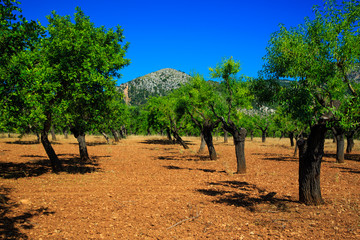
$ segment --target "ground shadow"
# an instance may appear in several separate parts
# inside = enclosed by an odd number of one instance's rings
[[[35,226],[31,223],[30,219],[35,216],[44,215],[48,215],[56,213],[48,210],[48,208],[41,207],[37,209],[29,210],[14,216],[13,211],[18,205],[9,198],[9,195],[12,189],[8,188],[0,187],[0,239],[28,239],[26,234],[22,233],[21,229],[31,229]]]
[[[360,154],[354,154],[348,153],[350,154],[344,154],[344,160],[354,161],[358,161],[359,163],[360,159]],[[336,159],[336,154],[329,153],[325,153],[324,156],[325,157]],[[335,159],[334,161],[336,161]]]
[[[264,189],[259,188],[255,185],[247,182],[237,181],[219,181],[217,182],[211,182],[207,184],[212,188],[204,189],[197,189],[196,191],[202,194],[217,197],[213,201],[214,203],[230,205],[230,206],[243,207],[252,212],[265,210],[256,207],[261,204],[264,204],[269,206],[266,211],[270,209],[277,211],[288,211],[289,209],[288,203],[295,202],[298,201],[291,200],[290,197],[283,198],[279,198],[275,197],[277,193],[275,192],[268,192]]]
[[[278,154],[268,153],[252,153],[252,155],[260,155],[265,157],[261,159],[263,160],[276,161],[298,162],[298,159],[296,157],[290,156],[286,156]]]
[[[209,173],[216,173],[214,172],[221,173],[227,173],[224,171],[218,171],[213,169],[197,168],[186,168],[170,165],[166,166],[162,166],[170,170],[188,170],[193,171],[191,170],[201,171]]]
[[[211,160],[209,156],[200,155],[186,156],[182,156],[178,154],[179,155],[174,155],[158,156],[157,159],[158,160],[178,161],[182,160],[185,161],[213,161],[215,160]]]
[[[110,143],[104,142],[86,142],[86,145],[89,146],[96,146],[107,145],[111,145]],[[78,147],[79,143],[71,143],[73,145],[77,145]]]
[[[148,144],[165,145],[174,145],[179,144],[175,141],[166,139],[149,139],[151,140],[146,140],[139,143]],[[195,145],[192,142],[188,141],[183,140],[185,141],[184,142],[188,145]]]
[[[337,166],[333,166],[330,168],[339,169],[342,171],[340,172],[351,173],[360,174],[360,171],[358,170],[356,170],[352,168],[346,167]]]
[[[42,143],[35,140],[33,141],[26,141],[16,140],[18,141],[6,142],[4,143],[9,144],[25,145],[37,145]],[[61,145],[62,143],[51,141],[51,144],[54,145]]]
[[[50,161],[46,157],[35,155],[21,155],[24,157],[36,158],[24,163],[0,162],[0,178],[9,179],[15,179],[27,177],[34,177],[42,175],[46,173],[52,172]],[[91,157],[91,161],[83,162],[77,155],[73,154],[59,154],[58,156],[63,166],[63,172],[71,174],[80,174],[91,173],[99,170],[100,169],[98,165],[97,160],[100,156],[95,157]]]

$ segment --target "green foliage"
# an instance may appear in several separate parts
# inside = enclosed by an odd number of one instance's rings
[[[324,10],[314,7],[315,19],[306,18],[304,23],[294,28],[287,28],[283,26],[271,36],[267,50],[267,55],[263,58],[266,62],[265,70],[276,77],[294,78],[298,82],[283,93],[283,107],[288,106],[288,112],[294,117],[304,122],[316,122],[320,119],[330,119],[347,128],[357,125],[350,115],[358,117],[359,101],[358,83],[348,78],[348,74],[352,72],[359,63],[360,55],[360,9],[358,0],[343,1],[339,6],[336,1],[332,0],[325,3]]]
[[[17,1],[7,0],[2,0],[0,6],[0,96],[2,129],[5,130],[25,132],[38,127],[39,123],[45,117],[42,113],[43,109],[41,105],[41,101],[45,100],[46,95],[41,97],[37,94],[43,83],[43,73],[40,73],[40,67],[36,65],[39,62],[40,56],[32,52],[37,46],[44,30],[40,24],[33,21],[29,22],[17,13],[22,11],[17,5]]]
[[[122,45],[123,39],[122,29],[118,26],[115,30],[103,27],[97,27],[90,21],[89,17],[82,12],[80,8],[76,8],[75,19],[74,24],[71,20],[69,16],[60,16],[53,12],[52,16],[48,16],[49,24],[47,28],[48,32],[48,37],[44,39],[42,49],[44,54],[52,69],[52,81],[58,84],[56,91],[56,100],[65,106],[65,111],[69,113],[67,121],[72,125],[84,131],[97,128],[97,125],[101,125],[113,109],[113,107],[111,103],[116,92],[114,77],[120,77],[118,70],[129,64],[129,60],[124,58],[129,43]]]
[[[239,112],[238,110],[244,108],[251,108],[251,103],[253,99],[253,95],[251,94],[246,81],[248,78],[243,76],[239,79],[235,76],[240,70],[240,64],[237,60],[236,62],[232,57],[228,59],[223,59],[222,63],[218,64],[215,68],[209,68],[212,78],[222,78],[220,84],[223,89],[221,98],[225,99],[225,103],[212,103],[212,105],[216,111],[218,116],[227,116],[227,122],[233,117],[233,121],[237,119]]]

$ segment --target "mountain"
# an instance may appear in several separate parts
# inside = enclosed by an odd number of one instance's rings
[[[118,88],[119,90],[124,92],[126,102],[132,105],[140,105],[146,103],[147,99],[152,96],[163,96],[185,84],[190,81],[190,76],[183,72],[173,69],[169,68],[165,68],[148,74],[144,76],[136,78],[126,83],[121,84]]]

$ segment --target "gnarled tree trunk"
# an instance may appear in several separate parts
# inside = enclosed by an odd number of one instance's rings
[[[176,142],[177,142],[182,145],[184,149],[189,149],[188,145],[186,144],[178,133],[177,131],[173,130],[172,131],[173,135],[176,140]]]
[[[346,153],[351,153],[354,146],[354,140],[353,138],[356,132],[357,131],[352,130],[345,133],[345,134],[347,141]]]
[[[212,131],[215,125],[208,122],[203,123],[202,134],[203,136],[205,141],[208,148],[209,154],[211,160],[215,160],[217,159],[217,155],[213,143]]]
[[[205,140],[203,135],[201,132],[200,136],[201,140],[200,146],[198,152],[198,153],[202,153],[204,151],[206,143],[205,144]]]
[[[74,136],[77,140],[79,145],[79,149],[80,157],[81,161],[86,162],[90,160],[87,149],[87,147],[85,139],[85,132],[80,129],[74,127],[70,129]]]
[[[237,128],[235,124],[230,120],[227,122],[222,118],[220,118],[223,124],[227,131],[229,131],[233,136],[235,148],[236,157],[237,161],[237,174],[241,174],[246,173],[246,168],[245,151],[245,147],[246,129],[244,128]]]
[[[325,124],[320,123],[311,127],[310,134],[307,140],[301,139],[297,142],[299,149],[299,201],[308,205],[318,205],[324,203],[321,195],[320,180],[320,171],[322,158],[324,153],[324,149],[325,135],[327,130]]]
[[[294,132],[289,132],[289,137],[291,146],[294,146]]]
[[[345,132],[342,128],[338,127],[333,127],[332,129],[334,136],[336,140],[337,149],[336,150],[336,162],[339,163],[344,163],[344,146],[345,148],[344,133]]]
[[[51,165],[52,169],[53,172],[56,173],[63,170],[62,165],[53,148],[48,138],[48,134],[51,126],[51,114],[49,113],[47,113],[47,118],[45,122],[44,121],[44,126],[41,133],[41,141],[44,148],[50,160]]]
[[[114,140],[115,142],[119,142],[119,135],[117,131],[115,129],[111,128],[112,136],[113,134]]]
[[[266,140],[266,130],[261,129],[262,135],[262,142],[264,143]]]
[[[239,174],[246,173],[246,169],[245,152],[245,147],[246,129],[244,128],[240,128],[240,129],[234,132],[233,134],[235,149],[237,161],[237,173]]]

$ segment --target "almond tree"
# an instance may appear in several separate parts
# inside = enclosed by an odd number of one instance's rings
[[[70,126],[70,130],[78,140],[81,159],[85,161],[89,159],[86,146],[85,137],[86,132],[96,128],[96,126],[104,122],[110,110],[107,102],[112,100],[116,90],[114,77],[119,77],[120,75],[118,71],[129,64],[129,60],[125,58],[125,54],[128,47],[128,43],[122,45],[124,37],[122,29],[118,26],[115,30],[103,27],[96,27],[90,20],[90,18],[83,13],[80,8],[76,8],[76,12],[74,18],[74,22],[71,21],[70,16],[60,16],[53,12],[52,16],[48,16],[49,24],[47,28],[48,33],[48,37],[44,39],[43,48],[46,59],[51,68],[51,81],[55,82],[59,85],[56,91],[56,100],[60,101],[64,104]]]
[[[218,97],[215,92],[213,86],[206,82],[203,76],[196,73],[191,79],[189,84],[186,85],[177,90],[179,97],[177,107],[178,105],[177,111],[183,112],[188,114],[195,125],[197,126],[201,133],[201,136],[204,140],[208,149],[210,158],[212,160],[216,160],[217,156],[215,148],[213,143],[213,139],[212,132],[217,126],[221,121],[215,117],[210,107],[210,103],[213,103]]]
[[[211,106],[212,110],[215,115],[222,123],[226,131],[230,132],[233,137],[235,148],[237,163],[237,173],[246,173],[245,148],[246,129],[235,125],[238,119],[237,115],[239,109],[249,107],[251,106],[252,97],[248,88],[240,81],[236,79],[236,75],[240,70],[240,63],[232,58],[225,59],[214,68],[209,68],[212,78],[220,78],[222,84],[226,90],[224,99],[226,103],[225,106],[220,104],[212,103]]]
[[[305,23],[293,28],[280,27],[280,30],[272,34],[267,51],[267,55],[263,58],[266,62],[266,70],[277,77],[292,78],[296,80],[292,87],[288,90],[286,96],[282,101],[283,105],[293,117],[310,125],[310,134],[307,140],[299,141],[299,201],[310,205],[315,205],[323,203],[320,186],[320,169],[324,148],[325,133],[330,125],[339,125],[345,128],[352,128],[360,123],[353,118],[359,115],[359,90],[354,82],[347,76],[359,62],[360,56],[360,6],[358,0],[343,1],[339,6],[335,0],[331,0],[326,3],[323,10],[314,7],[315,19],[306,18]]]

